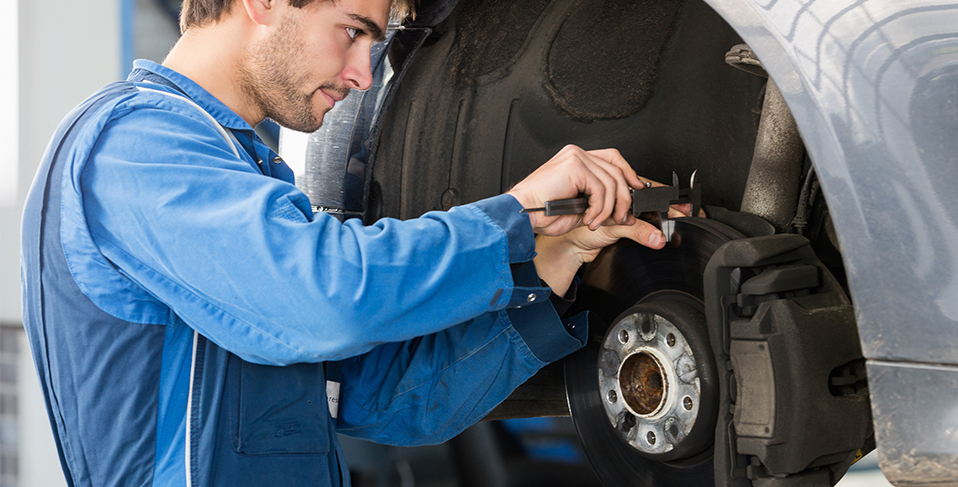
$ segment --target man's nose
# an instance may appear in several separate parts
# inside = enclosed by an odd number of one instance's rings
[[[343,74],[349,88],[359,90],[366,90],[370,88],[372,83],[371,63],[369,50],[368,49],[363,52],[358,53],[352,56],[346,66]]]

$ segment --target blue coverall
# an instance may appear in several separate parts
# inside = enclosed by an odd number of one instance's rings
[[[540,367],[583,346],[586,335],[584,317],[561,323],[533,267],[534,235],[515,198],[504,195],[408,221],[384,219],[371,226],[312,213],[307,197],[293,185],[293,173],[239,116],[193,81],[156,63],[138,60],[129,80],[108,85],[67,116],[50,145],[28,198],[23,221],[22,271],[24,320],[68,483],[76,486],[151,485],[349,485],[335,432],[398,446],[443,442],[481,418]]]

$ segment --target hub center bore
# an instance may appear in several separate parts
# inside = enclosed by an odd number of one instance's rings
[[[628,407],[637,414],[643,416],[652,416],[662,408],[667,393],[668,384],[664,376],[661,364],[652,354],[643,351],[628,356],[623,363],[619,373],[620,390]]]

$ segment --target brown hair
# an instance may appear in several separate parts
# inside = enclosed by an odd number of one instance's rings
[[[233,0],[183,0],[180,15],[180,30],[182,34],[192,27],[200,27],[218,21],[231,7]],[[390,22],[401,21],[408,17],[414,17],[414,8],[416,0],[391,0]],[[302,8],[315,1],[337,1],[335,0],[288,0],[290,7]]]

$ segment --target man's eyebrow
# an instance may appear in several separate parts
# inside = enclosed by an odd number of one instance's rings
[[[364,25],[367,30],[375,42],[380,42],[385,40],[385,35],[381,27],[368,17],[354,13],[347,14],[349,18]]]

